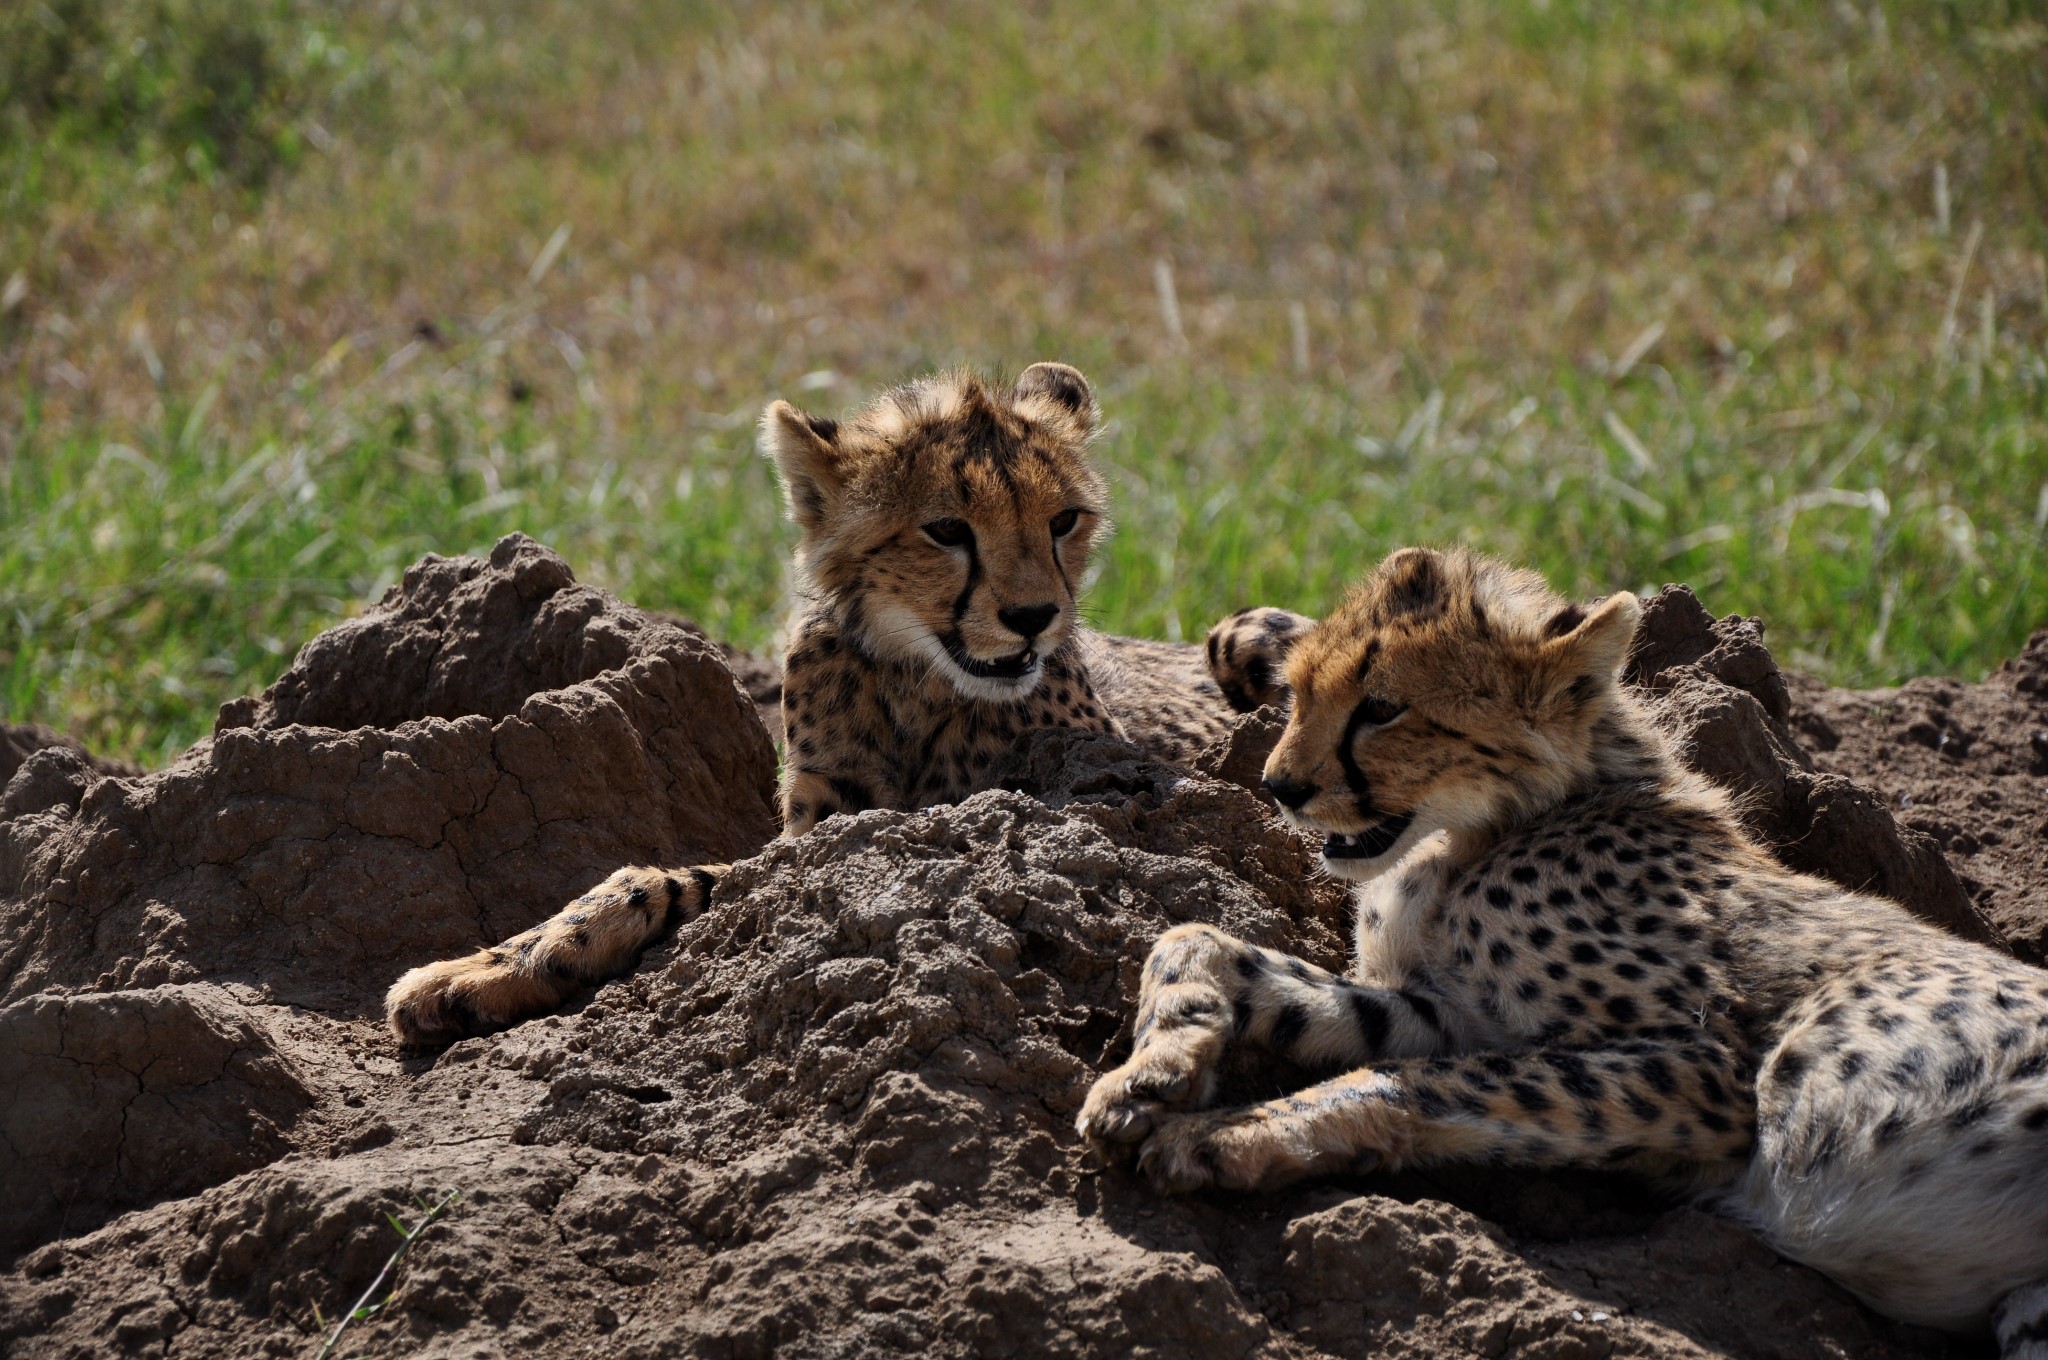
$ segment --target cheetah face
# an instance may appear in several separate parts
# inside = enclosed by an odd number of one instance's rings
[[[1538,576],[1457,551],[1406,549],[1389,556],[1345,602],[1296,646],[1286,667],[1295,700],[1288,724],[1265,769],[1265,785],[1295,825],[1324,834],[1323,859],[1332,875],[1361,881],[1377,876],[1433,831],[1498,831],[1506,822],[1565,797],[1591,770],[1594,726],[1608,709],[1640,610],[1633,594],[1618,594],[1588,612],[1552,594]]]
[[[1040,682],[1044,659],[1067,643],[1076,621],[1076,593],[1093,547],[1106,529],[1107,489],[1085,456],[1099,416],[1087,381],[1071,366],[1040,362],[1006,387],[968,373],[939,376],[893,390],[842,422],[808,416],[783,401],[771,404],[762,421],[763,444],[778,466],[792,517],[803,531],[796,562],[807,586],[833,606],[845,638],[878,657],[913,661],[967,698],[1008,703],[1026,698]]]

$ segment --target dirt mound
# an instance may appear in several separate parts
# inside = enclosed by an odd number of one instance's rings
[[[78,757],[89,767],[103,774],[132,775],[140,773],[140,768],[127,762],[94,755],[75,739],[41,724],[20,725],[0,723],[0,789],[4,789],[24,762],[36,752],[54,748],[69,751]]]
[[[653,620],[574,579],[560,557],[517,534],[498,544],[489,560],[424,558],[376,608],[315,638],[263,696],[224,705],[212,737],[160,774],[108,778],[77,753],[57,746],[30,754],[0,796],[0,1002],[53,990],[108,990],[204,980],[246,982],[266,1000],[368,1015],[399,970],[529,926],[622,862],[747,855],[775,833],[773,748],[715,649],[700,637]]]
[[[314,1101],[294,1064],[281,1056],[261,1017],[212,985],[190,985],[67,997],[41,995],[0,1009],[0,1199],[9,1207],[0,1228],[0,1250],[15,1249],[120,1209],[211,1186],[284,1152],[286,1131]]]
[[[1653,695],[1684,760],[1738,795],[1746,823],[1789,867],[1895,899],[1935,924],[1984,943],[2002,943],[2003,936],[1978,909],[1943,857],[1937,839],[1897,821],[1882,800],[1841,774],[1819,768],[1794,735],[1791,684],[1764,645],[1761,620],[1731,615],[1716,621],[1685,586],[1668,586],[1646,604],[1627,678]]]
[[[1917,679],[1897,688],[1857,692],[1833,690],[1801,677],[1793,683],[1790,722],[1812,753],[1815,767],[1873,790],[1908,829],[1940,845],[1978,912],[2017,954],[2038,964],[2048,957],[2048,777],[2048,631],[2034,633],[2023,652],[1977,686],[1940,678]]]
[[[1468,1171],[1355,1178],[1261,1198],[1162,1199],[1077,1146],[1071,1119],[1092,1078],[1128,1042],[1129,1002],[1149,942],[1171,923],[1200,920],[1334,964],[1346,952],[1347,904],[1304,845],[1238,783],[1160,765],[1102,737],[1040,732],[1006,766],[1002,788],[947,808],[838,817],[738,864],[703,915],[570,1011],[422,1058],[401,1058],[367,1010],[396,967],[521,925],[625,858],[742,854],[765,840],[771,758],[748,701],[703,639],[572,585],[544,549],[509,539],[488,563],[429,560],[374,614],[320,639],[263,699],[229,707],[215,740],[158,777],[106,780],[69,752],[32,756],[0,803],[8,996],[0,1036],[35,1034],[14,1084],[53,1109],[71,1099],[87,1136],[14,1145],[0,1190],[63,1174],[98,1196],[80,1213],[6,1224],[27,1250],[0,1281],[0,1348],[17,1355],[297,1354],[365,1288],[397,1241],[382,1216],[456,1187],[464,1198],[408,1258],[390,1303],[351,1333],[351,1353],[775,1356],[1937,1355],[1946,1343],[1887,1323],[1739,1231],[1613,1176]],[[1735,625],[1699,617],[1658,633],[1687,655],[1644,670],[1704,759],[1703,715],[1755,706],[1770,742],[1786,730],[1762,697],[1775,674],[1714,658]],[[1244,777],[1274,724],[1254,714],[1202,767]],[[147,1095],[164,1104],[144,1154],[133,1109]],[[1264,1095],[1277,1079],[1237,1073],[1232,1096]],[[170,1159],[190,1175],[120,1179]],[[418,646],[436,628],[468,640]]]

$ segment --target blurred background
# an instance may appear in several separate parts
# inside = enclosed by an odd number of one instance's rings
[[[774,395],[827,414],[932,366],[1075,362],[1097,383],[1119,526],[1090,597],[1102,627],[1197,640],[1215,616],[1254,601],[1321,613],[1365,566],[1398,543],[1462,541],[1533,564],[1576,593],[1690,581],[1713,610],[1762,614],[1781,660],[1843,684],[1876,685],[1931,671],[1978,677],[2048,618],[2048,2],[1612,0],[704,4],[614,0],[14,0],[0,32],[0,718],[51,722],[103,751],[159,764],[209,728],[218,701],[265,685],[311,633],[372,601],[419,553],[477,551],[516,527],[562,550],[582,577],[757,649],[775,645],[791,539],[751,425]]]

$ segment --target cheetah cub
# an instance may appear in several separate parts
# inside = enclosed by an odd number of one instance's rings
[[[1086,453],[1100,420],[1092,389],[1074,367],[1040,362],[1004,386],[964,372],[930,378],[889,391],[843,422],[809,415],[779,400],[761,418],[761,444],[775,464],[800,538],[795,564],[802,598],[784,661],[783,835],[797,837],[834,812],[916,808],[957,800],[985,787],[990,768],[1030,728],[1069,728],[1124,735],[1162,760],[1182,761],[1225,733],[1233,716],[1195,648],[1099,635],[1079,626],[1076,599],[1094,548],[1107,529],[1107,487]],[[387,994],[387,1019],[401,1042],[421,1046],[491,1029],[552,1009],[577,987],[619,975],[672,920],[700,913],[726,865],[623,868],[550,920],[490,949],[408,971]]]
[[[2009,1355],[2048,1353],[2048,974],[1924,924],[1896,904],[1786,870],[1743,833],[1723,793],[1680,766],[1619,678],[1640,610],[1626,592],[1585,610],[1553,595],[1536,575],[1462,553],[1407,549],[1391,556],[1287,658],[1293,712],[1264,776],[1292,822],[1322,834],[1328,871],[1358,883],[1354,967],[1342,977],[1200,925],[1174,928],[1157,941],[1143,972],[1131,1058],[1093,1085],[1077,1124],[1097,1144],[1136,1145],[1140,1170],[1164,1190],[1261,1189],[1336,1170],[1474,1159],[1529,1166],[1619,1165],[1677,1179],[1891,1316],[1957,1331],[1997,1327]],[[1295,1095],[1244,1108],[1210,1110],[1219,1056],[1237,1043],[1338,1074]]]

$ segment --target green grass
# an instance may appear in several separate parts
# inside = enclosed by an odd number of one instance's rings
[[[774,645],[790,540],[751,423],[771,395],[829,412],[927,366],[1068,358],[1099,383],[1119,525],[1089,599],[1103,627],[1195,639],[1216,615],[1251,601],[1322,611],[1367,564],[1400,542],[1461,540],[1535,565],[1575,592],[1688,580],[1715,610],[1762,614],[1781,657],[1845,684],[1985,671],[2048,619],[2048,28],[2036,6],[1477,3],[952,6],[330,5],[250,7],[252,29],[184,53],[175,25],[136,75],[64,100],[12,101],[0,153],[0,716],[59,724],[101,749],[159,763],[206,730],[217,702],[263,685],[311,633],[371,601],[419,553],[477,551],[515,527],[558,547],[583,577],[757,648]],[[235,86],[263,139],[223,131],[188,74],[253,41],[272,53],[261,90]],[[132,0],[93,0],[129,32]],[[1159,267],[1171,274],[1178,328],[1162,308]]]

